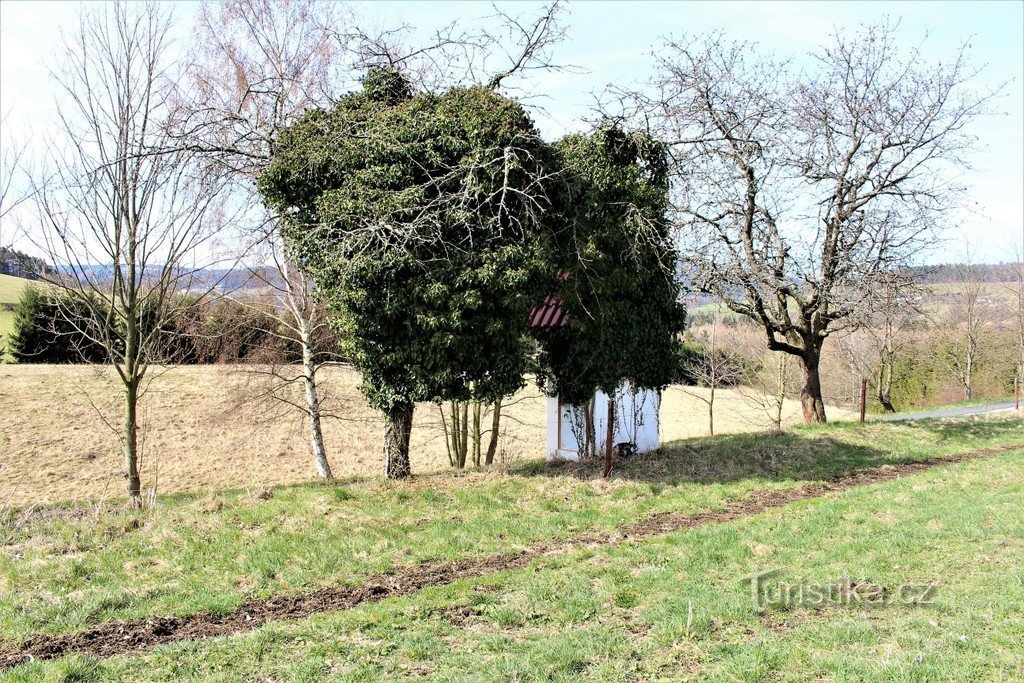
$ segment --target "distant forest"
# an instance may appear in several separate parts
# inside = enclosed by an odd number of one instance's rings
[[[953,263],[919,266],[910,269],[916,281],[923,284],[954,282],[960,282],[968,278],[976,282],[1001,282],[1014,281],[1018,276],[1013,262],[993,264],[970,264],[970,268],[965,268],[964,264]]]
[[[53,271],[43,259],[31,256],[12,248],[0,246],[0,274],[4,274],[23,278],[36,279],[41,275]]]
[[[1004,282],[1014,280],[1017,276],[1012,262],[973,264],[966,270],[964,264],[950,263],[917,266],[910,269],[916,281],[923,284],[961,281],[966,277],[978,282]],[[53,272],[53,268],[42,259],[34,257],[12,248],[0,246],[0,273],[34,280],[44,274]],[[217,289],[238,290],[260,285],[255,283],[274,282],[275,277],[271,268],[260,269],[255,273],[249,270],[241,270],[236,273],[212,268],[207,272],[211,280],[221,281]],[[694,292],[687,298],[691,306],[699,306],[713,302],[713,298]],[[96,265],[97,270],[104,270],[103,266]]]

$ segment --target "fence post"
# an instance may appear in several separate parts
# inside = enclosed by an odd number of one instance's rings
[[[866,402],[867,382],[867,378],[861,380],[860,409],[860,413],[859,422],[863,424],[865,422],[866,412]]]

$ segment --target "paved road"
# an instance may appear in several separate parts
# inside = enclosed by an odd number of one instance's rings
[[[939,410],[881,416],[872,418],[877,421],[892,421],[932,419],[956,416],[969,415],[1001,410],[1014,409],[1014,401],[999,403],[989,404]]]

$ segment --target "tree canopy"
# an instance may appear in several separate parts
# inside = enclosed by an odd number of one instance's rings
[[[613,392],[626,377],[638,387],[661,388],[672,382],[685,315],[675,271],[677,260],[665,214],[668,204],[668,167],[665,147],[645,134],[627,133],[614,125],[605,125],[588,135],[569,135],[555,144],[564,180],[559,204],[561,229],[556,236],[558,264],[564,276],[559,279],[558,299],[571,315],[568,326],[538,330],[540,343],[539,380],[548,392],[559,395],[569,404],[583,404],[598,390]]]
[[[259,184],[270,206],[286,215],[285,233],[298,262],[314,276],[321,290],[337,308],[351,359],[363,378],[362,389],[370,404],[396,418],[410,418],[414,401],[498,398],[522,387],[527,359],[529,312],[552,273],[547,251],[550,151],[519,104],[483,87],[457,88],[438,95],[415,93],[395,71],[372,69],[360,90],[343,98],[331,110],[311,112],[281,135],[278,150]]]

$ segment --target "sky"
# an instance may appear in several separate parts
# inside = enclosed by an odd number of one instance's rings
[[[1014,245],[1024,240],[1024,0],[993,2],[577,2],[569,4],[567,38],[555,51],[556,62],[578,67],[570,72],[532,74],[525,95],[541,131],[550,139],[584,127],[591,114],[595,95],[611,83],[628,87],[639,85],[652,76],[653,54],[663,37],[722,31],[728,38],[756,42],[764,51],[800,59],[822,44],[834,29],[855,29],[859,24],[898,19],[897,37],[909,47],[919,46],[927,59],[948,60],[964,42],[969,43],[972,61],[985,67],[976,84],[980,89],[1006,84],[994,106],[995,113],[973,124],[980,143],[961,179],[969,189],[970,206],[926,259],[931,262],[959,261],[968,243],[974,259],[990,261],[1012,260]],[[49,73],[61,44],[61,31],[73,30],[81,2],[22,2],[6,0],[0,3],[0,116],[5,117],[0,141],[27,140],[30,152],[45,137],[57,110],[54,85]],[[363,25],[388,26],[405,23],[423,35],[447,22],[471,23],[494,13],[487,2],[352,2]],[[193,2],[176,2],[177,42],[184,46],[198,5]],[[511,14],[528,14],[540,6],[540,2],[500,3]]]

